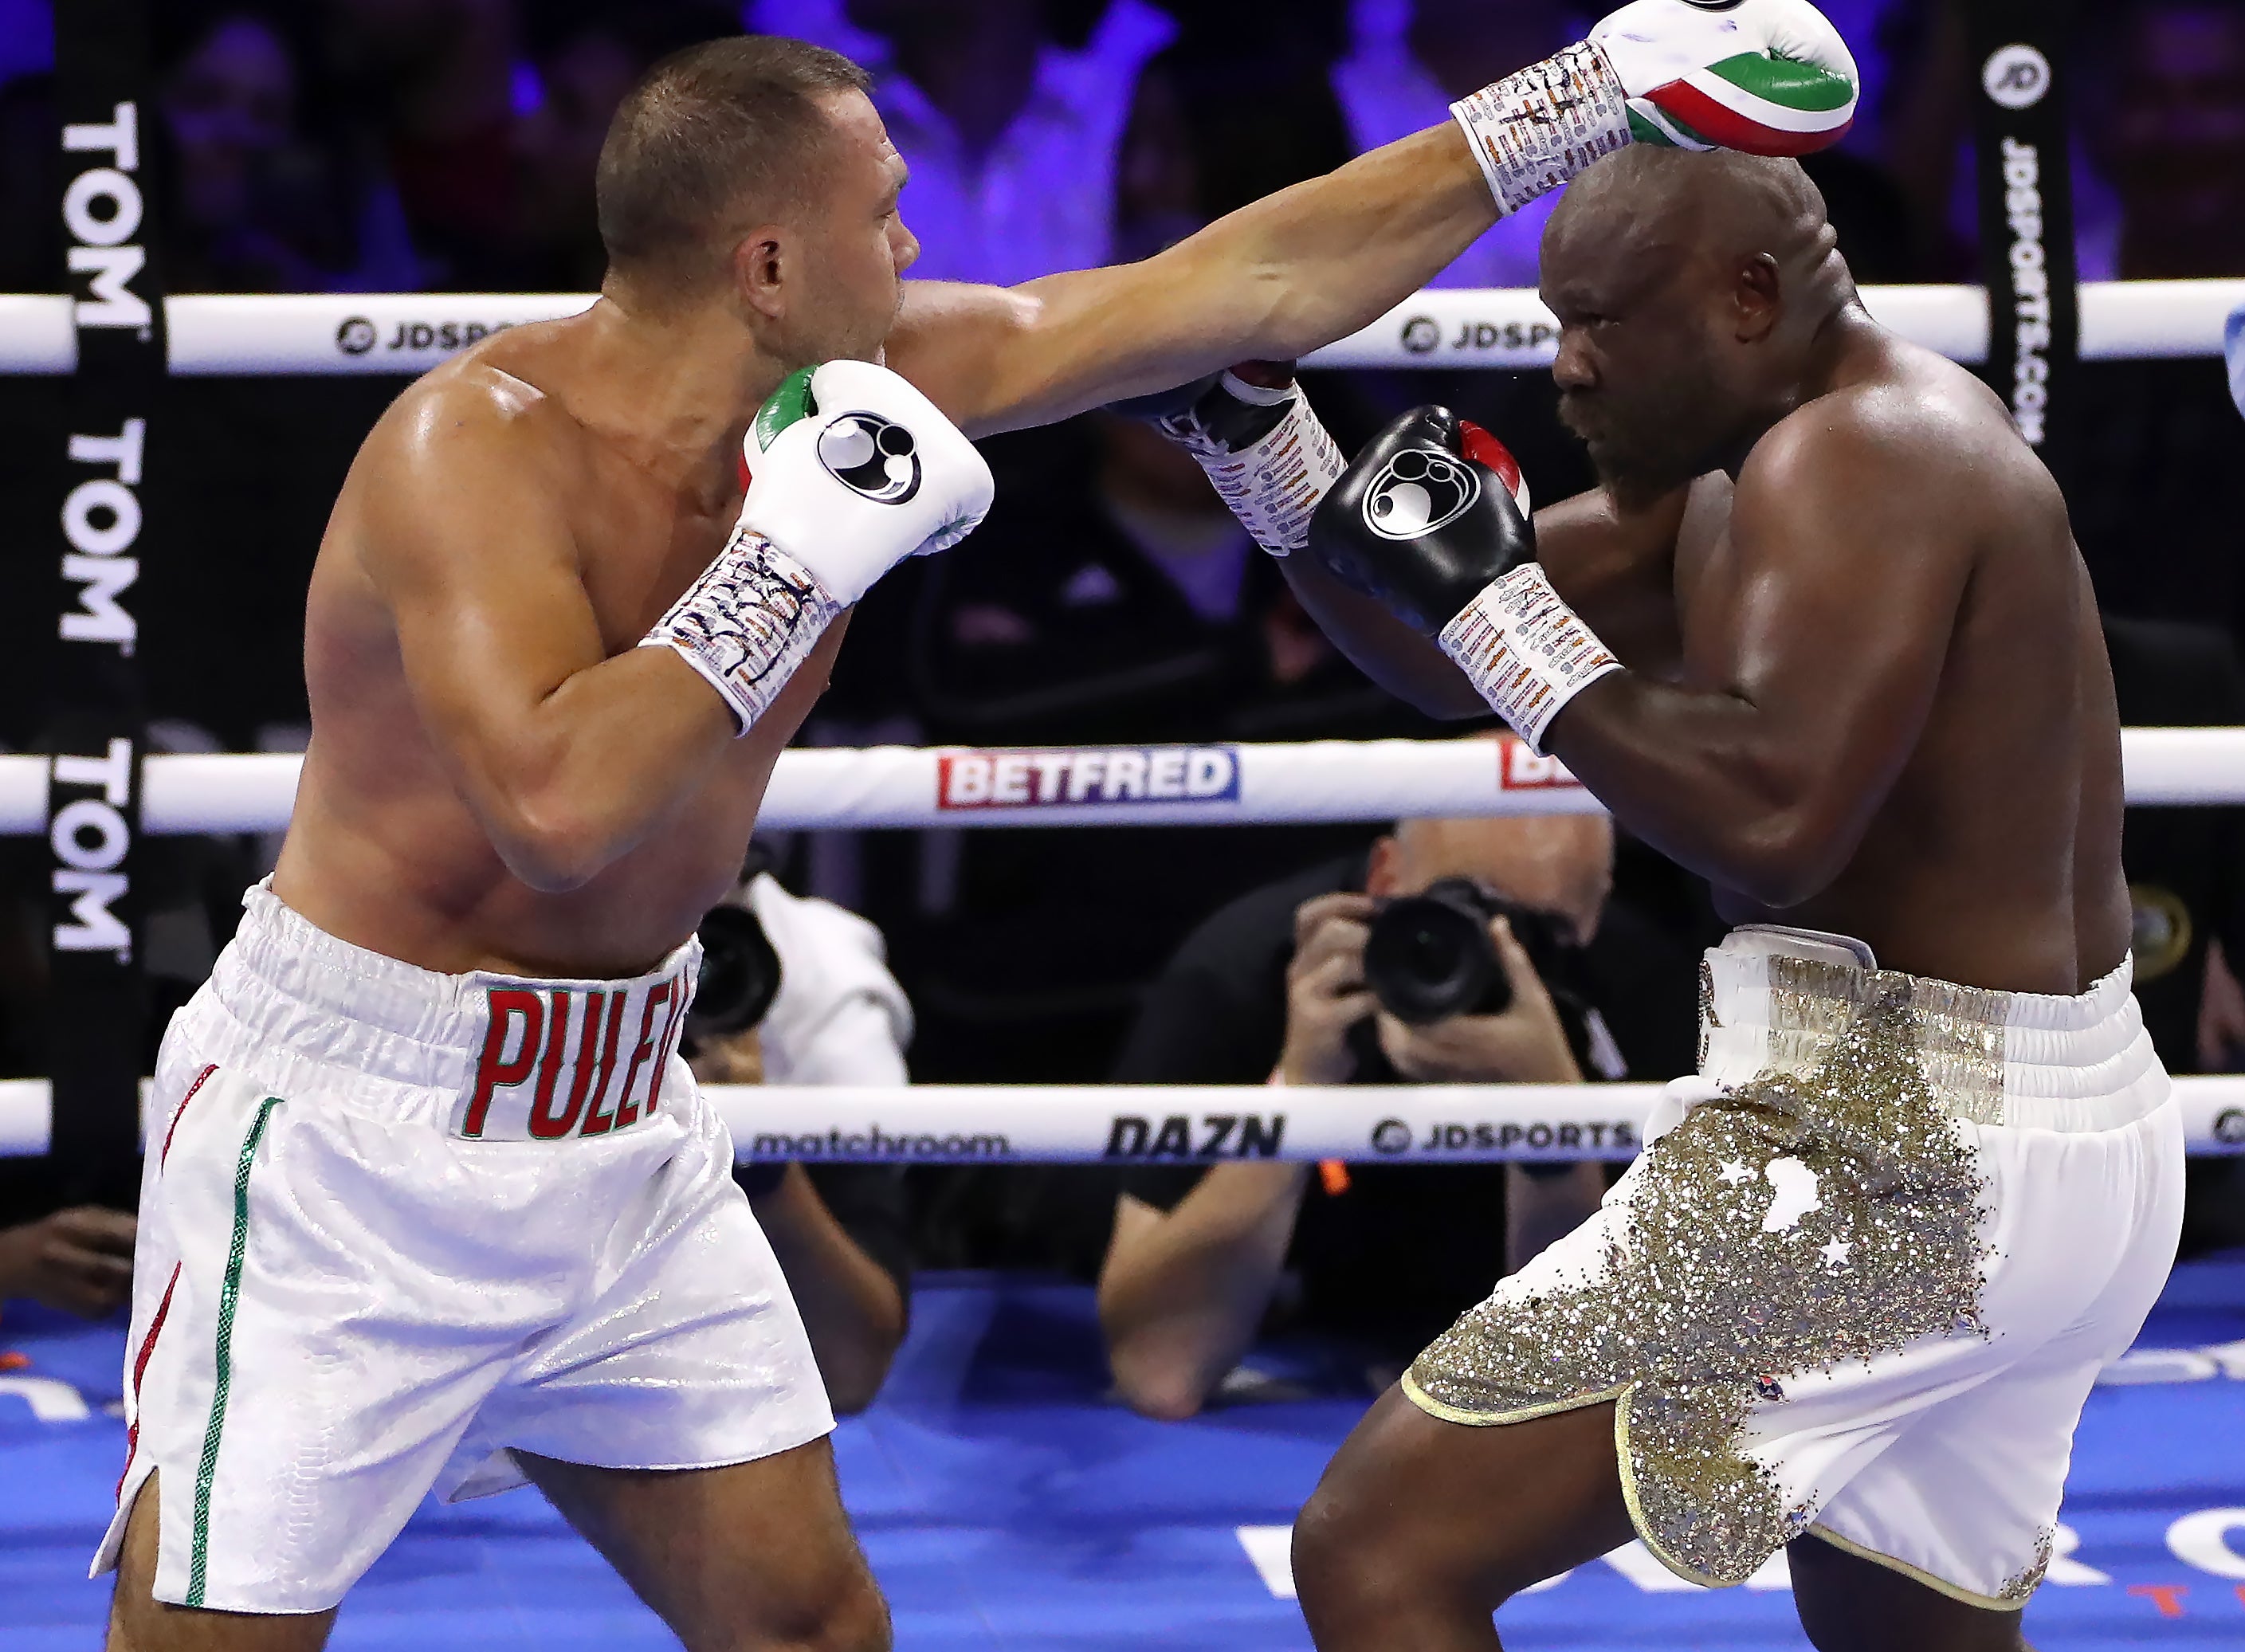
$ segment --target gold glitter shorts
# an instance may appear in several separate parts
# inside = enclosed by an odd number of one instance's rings
[[[1619,1471],[1634,1524],[1648,1548],[1678,1574],[1706,1585],[1738,1584],[1808,1530],[1976,1606],[2023,1605],[2062,1539],[2056,1520],[2073,1430],[2096,1371],[2130,1344],[2165,1280],[2180,1226],[2183,1163],[2181,1125],[2130,989],[2127,962],[2079,996],[2000,993],[1878,970],[1860,942],[1763,926],[1734,931],[1704,964],[1702,1074],[1672,1086],[1646,1129],[1650,1145],[1591,1220],[1501,1285],[1421,1355],[1402,1381],[1407,1395],[1437,1418],[1494,1425],[1612,1400]]]

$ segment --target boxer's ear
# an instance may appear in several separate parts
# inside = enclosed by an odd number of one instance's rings
[[[1398,893],[1401,849],[1395,836],[1391,833],[1379,837],[1373,846],[1367,864],[1365,886],[1366,893],[1378,898],[1384,898]]]
[[[1731,297],[1735,320],[1735,337],[1741,344],[1760,342],[1774,330],[1781,314],[1783,297],[1781,274],[1776,260],[1767,253],[1758,253],[1742,261],[1736,272]]]
[[[804,257],[797,240],[778,225],[764,225],[750,230],[733,245],[730,274],[737,298],[750,310],[771,321],[783,318],[793,295],[792,288],[803,280]]]

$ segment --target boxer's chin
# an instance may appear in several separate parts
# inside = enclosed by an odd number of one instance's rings
[[[1695,478],[1705,469],[1691,455],[1658,452],[1645,447],[1603,437],[1586,440],[1587,451],[1601,484],[1619,507],[1628,511],[1645,509]]]

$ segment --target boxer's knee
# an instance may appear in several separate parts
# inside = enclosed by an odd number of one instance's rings
[[[813,1614],[781,1627],[777,1635],[749,1642],[757,1652],[889,1652],[892,1643],[889,1615],[885,1598],[870,1575],[861,1570],[824,1595]]]
[[[319,1652],[333,1625],[335,1613],[259,1615],[201,1610],[159,1602],[153,1595],[159,1554],[158,1477],[153,1473],[140,1486],[121,1543],[105,1642],[106,1652]]]
[[[756,1611],[728,1620],[717,1633],[684,1637],[693,1652],[888,1652],[892,1643],[886,1601],[865,1565],[853,1551],[847,1560],[797,1573],[783,1594],[765,1594]]]
[[[1292,1540],[1292,1566],[1299,1600],[1322,1647],[1353,1648],[1389,1645],[1399,1626],[1455,1604],[1467,1582],[1449,1562],[1448,1547],[1429,1529],[1424,1510],[1394,1496],[1385,1466],[1360,1459],[1333,1465],[1297,1520]]]

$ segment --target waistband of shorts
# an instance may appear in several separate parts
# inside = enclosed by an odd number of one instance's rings
[[[1753,1064],[1800,1071],[1869,1008],[1899,1008],[1909,1015],[1927,1081],[1953,1113],[1974,1121],[2076,1130],[2115,1128],[2143,1116],[2166,1100],[2169,1087],[2132,993],[2133,956],[2078,994],[2044,994],[1980,988],[1878,968],[1870,948],[1850,938],[1771,924],[1737,928],[1704,958],[1702,978],[1703,1065],[1708,1075],[1735,1083]]]
[[[208,989],[241,1026],[270,1043],[398,1083],[458,1088],[477,1060],[509,1052],[492,1050],[494,1009],[536,998],[541,1019],[565,1024],[573,1004],[584,1020],[595,997],[617,1010],[641,1009],[660,1019],[675,1019],[690,996],[701,950],[691,938],[648,973],[621,979],[521,977],[485,971],[446,975],[353,944],[320,928],[286,904],[262,882],[244,893],[245,917],[214,968]]]

